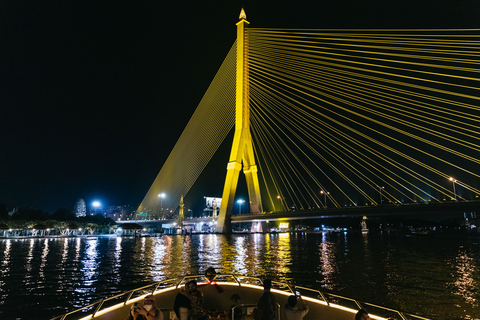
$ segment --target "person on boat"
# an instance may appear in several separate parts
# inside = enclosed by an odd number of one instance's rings
[[[285,319],[288,320],[302,320],[309,311],[309,307],[304,303],[302,297],[293,295],[288,298],[288,302],[285,306]]]
[[[188,320],[189,318],[191,307],[191,300],[196,299],[196,297],[193,297],[189,292],[189,283],[188,281],[185,285],[184,289],[181,290],[177,295],[175,299],[174,306],[174,310],[176,315],[179,320]]]
[[[257,302],[256,315],[255,320],[272,320],[277,318],[277,305],[275,296],[270,292],[272,283],[270,279],[266,279],[263,283],[264,288],[264,292]]]
[[[153,295],[147,295],[143,301],[143,308],[139,307],[136,304],[132,306],[130,312],[130,316],[126,319],[131,320],[163,320],[163,314],[155,305],[155,300]]]
[[[360,309],[356,314],[354,320],[369,320],[371,319],[369,315],[364,309]]]
[[[192,298],[189,297],[191,301],[191,316],[192,320],[202,320],[207,319],[207,314],[204,307],[204,298],[203,293],[198,290],[197,287],[197,283],[195,280],[191,280],[188,285],[189,291],[189,293]]]
[[[140,311],[141,307],[138,307],[136,303],[135,304],[131,306],[130,313],[128,317],[127,316],[127,320],[139,320],[145,317],[139,314],[139,309]]]
[[[239,320],[241,320],[243,317],[243,312],[240,306],[240,295],[236,293],[234,293],[231,297],[232,302],[233,300],[233,304],[230,306],[228,315],[228,319]],[[233,319],[232,316],[232,312],[233,314]]]

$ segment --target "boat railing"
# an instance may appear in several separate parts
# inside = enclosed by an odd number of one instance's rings
[[[228,274],[217,274],[215,279],[208,279],[203,275],[189,275],[165,280],[112,296],[92,303],[79,309],[68,312],[60,316],[55,317],[50,320],[74,320],[86,317],[93,317],[100,312],[121,304],[125,305],[141,299],[148,294],[154,294],[160,291],[177,289],[190,280],[196,280],[199,285],[207,284],[228,283],[240,286],[248,285],[253,286],[263,286],[262,280],[257,277],[243,276]],[[400,320],[430,320],[430,319],[381,306],[342,296],[306,287],[298,286],[276,281],[272,281],[272,289],[287,295],[295,294],[295,291],[299,291],[305,301],[311,301],[317,303],[321,303],[334,308],[355,310],[364,309],[371,314],[378,315],[377,319],[385,319],[390,317]]]
[[[329,306],[333,306],[339,308],[346,308],[355,310],[362,309],[381,318],[389,318],[401,320],[429,320],[431,319],[420,316],[385,307],[355,299],[346,297],[331,293],[319,291],[319,290],[299,286],[295,286],[295,290],[300,292],[303,298],[307,300],[320,300]]]

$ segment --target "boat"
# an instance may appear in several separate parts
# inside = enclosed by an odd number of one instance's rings
[[[188,281],[196,280],[198,284],[198,290],[204,294],[205,309],[210,313],[210,319],[227,319],[232,304],[231,297],[235,294],[239,295],[241,304],[234,307],[232,315],[236,314],[234,309],[241,308],[245,320],[254,320],[253,315],[256,304],[263,292],[262,279],[255,277],[234,275],[230,274],[215,274],[210,267],[204,275],[190,275],[162,281],[94,302],[81,308],[53,318],[50,320],[93,319],[103,320],[126,319],[133,304],[142,302],[143,297],[151,294],[154,296],[156,305],[163,314],[164,319],[177,319],[173,310],[174,301],[176,296]],[[286,319],[283,310],[289,296],[301,293],[304,303],[308,305],[310,310],[304,319],[333,320],[353,320],[356,312],[360,309],[366,310],[370,315],[371,319],[385,320],[390,319],[408,319],[431,320],[427,318],[361,301],[314,289],[276,281],[272,281],[272,292],[277,298],[278,320]]]

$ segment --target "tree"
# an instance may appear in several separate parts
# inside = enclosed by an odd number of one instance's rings
[[[60,234],[61,235],[63,236],[67,235],[68,232],[68,228],[69,224],[65,221],[58,221],[55,226],[55,228],[57,228]]]
[[[53,219],[61,221],[74,220],[76,219],[75,215],[69,210],[65,208],[59,208],[53,215]]]
[[[86,224],[85,230],[87,230],[90,235],[93,235],[97,229],[98,229],[99,225],[95,223],[91,223],[91,222]]]

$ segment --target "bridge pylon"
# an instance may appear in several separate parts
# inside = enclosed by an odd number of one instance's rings
[[[215,231],[219,233],[231,233],[231,222],[230,218],[234,204],[234,199],[240,171],[243,164],[243,171],[245,175],[248,191],[249,201],[251,213],[260,213],[262,210],[259,182],[257,172],[258,171],[254,156],[250,127],[249,89],[248,86],[248,41],[245,30],[249,23],[246,19],[245,11],[242,9],[240,15],[240,20],[237,24],[237,54],[236,77],[236,115],[235,130],[229,162],[227,166],[227,172],[217,224]]]

